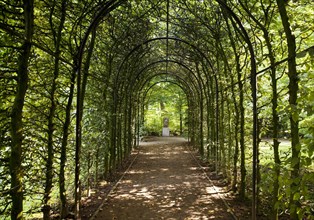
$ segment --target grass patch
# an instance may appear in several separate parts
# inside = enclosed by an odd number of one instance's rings
[[[274,162],[274,153],[273,144],[271,139],[263,139],[260,144],[259,151],[260,149],[260,164],[263,165],[265,165]],[[279,153],[281,161],[284,161],[290,157],[291,153],[291,142],[288,140],[284,139],[280,139],[279,149]]]

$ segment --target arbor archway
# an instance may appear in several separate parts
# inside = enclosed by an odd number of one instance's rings
[[[81,178],[89,186],[90,168],[95,166],[89,161],[104,162],[104,175],[111,172],[128,156],[139,137],[144,100],[154,83],[169,82],[180,87],[187,95],[189,110],[189,130],[196,141],[191,141],[206,160],[214,163],[216,171],[222,171],[232,182],[233,190],[239,192],[241,199],[248,195],[252,200],[252,219],[256,218],[258,195],[265,192],[258,191],[257,180],[262,182],[258,185],[263,187],[263,181],[259,177],[259,143],[264,142],[259,138],[272,136],[273,142],[273,163],[264,166],[273,167],[274,196],[272,204],[274,217],[278,218],[278,210],[289,210],[292,218],[310,213],[305,197],[298,190],[307,181],[307,177],[299,178],[300,170],[312,164],[311,124],[313,113],[311,102],[313,92],[307,78],[312,79],[313,42],[310,22],[306,24],[295,19],[289,23],[289,15],[294,14],[297,18],[310,19],[303,14],[314,4],[294,3],[286,6],[282,1],[226,2],[222,0],[210,1],[195,1],[169,0],[162,2],[151,0],[140,1],[112,0],[100,2],[89,0],[81,2],[67,0],[38,3],[32,0],[14,1],[9,0],[0,4],[3,11],[0,21],[0,35],[3,40],[0,46],[0,53],[3,59],[0,63],[1,70],[4,74],[0,77],[1,97],[4,101],[0,106],[1,141],[4,158],[0,160],[1,182],[5,183],[0,192],[6,197],[0,205],[6,214],[9,206],[12,218],[23,218],[23,202],[32,196],[32,187],[41,190],[44,218],[49,220],[51,195],[57,194],[53,183],[58,183],[62,217],[66,216],[66,170],[67,158],[76,158],[70,162],[75,164],[75,190],[76,217],[79,218],[81,195]],[[281,158],[279,148],[279,138],[287,129],[291,134],[291,159]],[[291,178],[292,183],[279,180],[282,173]],[[75,142],[72,116],[74,112],[76,117]],[[289,205],[283,205],[279,198],[289,199]],[[287,174],[286,167],[281,160],[290,165],[291,173]],[[251,188],[247,191],[247,177],[252,180]],[[299,121],[302,125],[303,136],[299,137]],[[280,192],[282,188],[290,186],[290,192]],[[257,81],[257,73],[266,72],[260,75],[261,79]],[[45,168],[35,172],[36,167]],[[95,167],[97,180],[99,170]],[[31,161],[37,161],[33,168]],[[71,146],[75,143],[75,152]],[[87,148],[90,143],[94,148]]]

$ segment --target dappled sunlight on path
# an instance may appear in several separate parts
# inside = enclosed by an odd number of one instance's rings
[[[117,187],[110,195],[95,219],[170,219],[234,219],[227,211],[216,190],[211,185],[202,171],[197,165],[191,156],[188,150],[186,141],[182,138],[154,138],[146,142],[142,142],[140,152],[138,157],[131,168],[126,174]]]

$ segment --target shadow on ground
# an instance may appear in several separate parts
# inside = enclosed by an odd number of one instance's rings
[[[202,171],[197,165],[189,153],[187,146],[187,142],[182,138],[152,138],[141,143],[139,155],[132,167],[120,182],[116,189],[109,195],[108,199],[98,214],[95,219],[122,219],[191,219],[234,219],[228,212],[227,209],[218,195],[216,190],[221,188],[214,189]]]

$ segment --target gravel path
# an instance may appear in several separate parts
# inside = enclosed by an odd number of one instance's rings
[[[116,187],[111,193],[96,217],[97,220],[116,219],[122,220],[129,219],[139,220],[154,219],[234,219],[227,211],[226,208],[214,189],[202,171],[189,153],[186,140],[182,138],[173,137],[171,138],[151,138],[141,143],[140,152],[137,158],[130,169]]]

